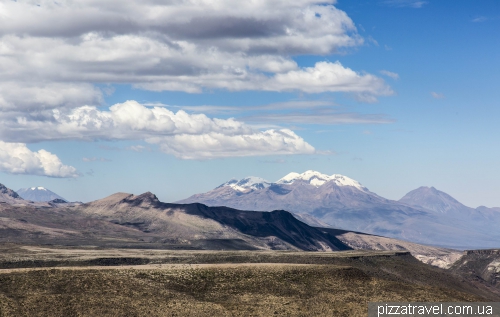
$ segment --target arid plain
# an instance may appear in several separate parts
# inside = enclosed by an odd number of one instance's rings
[[[265,316],[366,316],[368,301],[500,301],[500,292],[494,292],[490,287],[461,278],[449,271],[422,263],[406,252],[384,251],[301,252],[283,251],[212,251],[75,248],[22,246],[10,244],[3,246],[0,258],[0,316]]]

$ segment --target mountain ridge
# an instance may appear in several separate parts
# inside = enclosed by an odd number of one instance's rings
[[[176,203],[202,203],[212,206],[226,206],[238,209],[264,211],[282,209],[299,214],[307,214],[335,228],[358,231],[421,243],[453,247],[498,247],[500,236],[494,229],[500,225],[500,214],[494,209],[474,209],[463,205],[447,194],[432,187],[421,187],[407,194],[399,201],[389,200],[370,191],[358,182],[347,177],[336,174],[330,176],[309,170],[303,173],[289,173],[278,181],[264,188],[236,191],[231,188],[219,186],[208,192],[196,194]],[[335,181],[340,178],[348,181],[341,184]]]
[[[210,207],[200,203],[186,204],[172,204],[159,201],[157,197],[149,191],[140,195],[135,195],[124,193],[118,193],[99,200],[77,206],[76,210],[97,219],[106,220],[116,224],[134,227],[146,233],[160,235],[165,239],[173,239],[182,240],[195,239],[195,244],[204,243],[209,244],[216,240],[240,241],[240,245],[252,246],[257,249],[273,249],[318,251],[350,249],[333,235],[321,231],[298,220],[286,211],[280,210],[269,212],[265,212],[238,210],[226,207]]]

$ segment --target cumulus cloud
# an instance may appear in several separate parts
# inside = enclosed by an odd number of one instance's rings
[[[4,140],[27,142],[35,142],[51,140],[120,140],[143,139],[147,137],[162,135],[189,134],[201,134],[209,132],[220,132],[226,134],[242,134],[250,132],[250,128],[233,119],[212,119],[203,114],[189,114],[182,110],[175,113],[165,108],[158,107],[148,108],[135,101],[126,101],[128,102],[113,105],[107,111],[101,110],[94,106],[85,106],[69,109],[56,109],[34,112],[26,115],[10,116],[3,116],[2,125],[0,129],[0,137]]]
[[[337,63],[319,63],[310,68],[300,68],[291,57],[302,54],[325,55],[363,44],[363,38],[358,34],[354,23],[345,12],[336,8],[333,1],[302,0],[298,1],[245,1],[235,6],[233,1],[224,0],[136,1],[76,1],[29,0],[25,1],[5,1],[0,4],[0,93],[0,108],[7,109],[14,107],[29,109],[36,107],[54,108],[58,106],[75,107],[85,104],[98,105],[101,99],[101,92],[91,85],[98,83],[126,83],[140,89],[159,91],[171,90],[198,93],[205,89],[297,91],[312,93],[329,91],[354,93],[364,97],[359,100],[374,100],[377,96],[390,95],[390,89],[377,76],[357,73]]]
[[[287,129],[270,130],[243,135],[225,135],[221,133],[210,133],[202,135],[190,135],[186,134],[164,137],[156,137],[146,141],[159,144],[162,151],[183,159],[201,159],[263,155],[300,154],[312,154],[316,152],[315,149],[292,131]]]
[[[53,140],[143,140],[151,144],[157,144],[163,152],[185,159],[195,159],[225,157],[278,154],[303,154],[314,153],[314,148],[289,129],[260,131],[232,118],[227,119],[209,118],[203,114],[189,114],[181,109],[175,113],[163,107],[148,108],[135,101],[129,101],[111,106],[107,112],[92,106],[87,106],[71,109],[58,109],[46,110],[30,116],[0,117],[0,138],[15,142],[35,142]]]
[[[36,152],[30,151],[25,143],[9,143],[0,141],[0,171],[13,174],[25,174],[45,176],[61,178],[74,178],[80,175],[74,167],[62,164],[61,160],[55,155],[47,151],[42,149]]]
[[[336,92],[340,91],[345,92],[349,92],[362,95],[366,94],[374,96],[379,95],[390,95],[394,92],[386,85],[382,79],[370,74],[360,74],[344,66],[338,61],[334,63],[328,62],[317,62],[314,67],[306,67],[301,69],[275,75],[271,82],[265,83],[269,90],[299,90],[307,92],[315,93],[327,91]]]

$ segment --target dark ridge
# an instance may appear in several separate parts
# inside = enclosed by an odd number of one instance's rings
[[[318,242],[324,243],[334,250],[351,250],[353,249],[343,243],[332,234],[310,226],[298,220],[289,212],[282,210],[277,210],[270,212],[246,211],[239,210],[226,207],[210,207],[197,203],[185,205],[164,204],[170,206],[180,206],[184,207],[186,213],[201,216],[212,219],[220,223],[234,228],[245,234],[263,238],[264,237],[274,236],[302,250],[316,250],[322,246]]]

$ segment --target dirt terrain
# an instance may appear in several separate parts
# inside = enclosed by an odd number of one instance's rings
[[[366,316],[369,301],[499,301],[500,297],[481,285],[474,286],[442,269],[424,264],[413,257],[408,252],[384,251],[302,252],[282,251],[191,251],[78,248],[10,245],[0,246],[0,298],[0,316]]]

